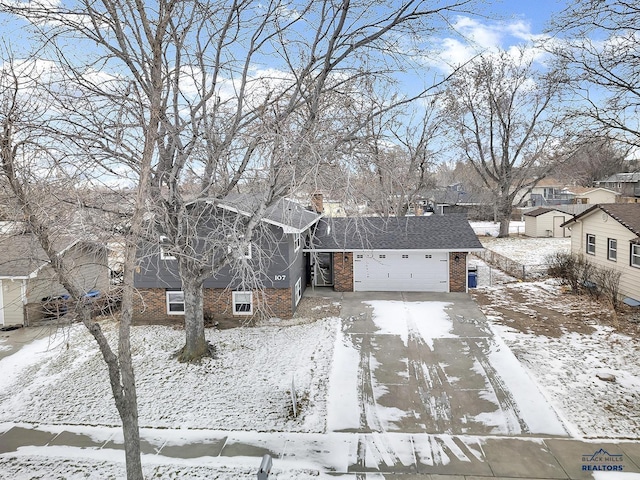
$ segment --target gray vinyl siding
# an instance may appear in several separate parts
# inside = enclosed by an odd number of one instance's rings
[[[290,260],[293,249],[293,237],[283,233],[279,227],[268,225],[265,233],[252,240],[252,257],[248,262],[257,268],[265,270],[258,277],[264,288],[288,288],[291,284]],[[160,259],[160,246],[159,241],[155,243],[148,243],[140,247],[138,263],[135,275],[135,286],[139,288],[181,288],[177,259]],[[204,281],[204,288],[237,288],[240,283],[233,271],[231,266],[226,266],[215,275]]]

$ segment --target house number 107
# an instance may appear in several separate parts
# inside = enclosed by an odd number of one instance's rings
[[[281,281],[286,280],[286,275],[275,275],[274,278],[275,281]]]

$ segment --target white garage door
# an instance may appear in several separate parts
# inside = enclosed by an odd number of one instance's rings
[[[448,254],[440,252],[427,252],[423,251],[398,253],[386,251],[374,251],[370,252],[354,252],[354,291],[415,291],[448,292]]]

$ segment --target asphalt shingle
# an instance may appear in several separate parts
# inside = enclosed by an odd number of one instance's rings
[[[318,224],[311,248],[317,250],[360,250],[367,249],[414,250],[466,250],[483,248],[465,215],[457,214],[398,217],[385,218],[375,217],[324,218]]]

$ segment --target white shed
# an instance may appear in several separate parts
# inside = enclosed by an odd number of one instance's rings
[[[571,237],[570,232],[567,228],[563,228],[562,224],[573,218],[573,215],[556,209],[543,207],[531,211],[524,214],[525,222],[525,235],[531,237],[556,237],[554,238]]]

